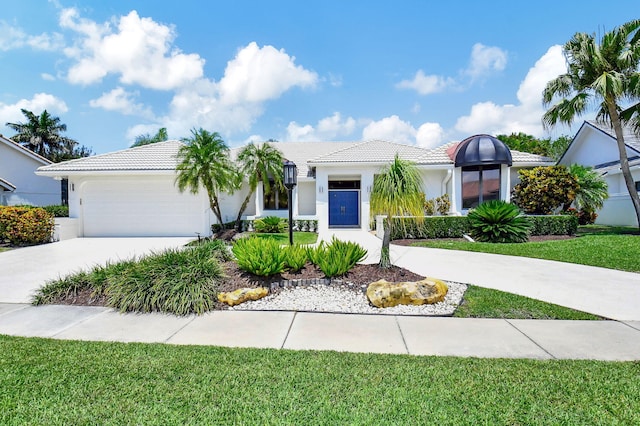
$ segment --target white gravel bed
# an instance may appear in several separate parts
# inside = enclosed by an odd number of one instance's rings
[[[400,305],[388,308],[378,308],[371,305],[363,292],[356,289],[351,289],[339,286],[321,285],[302,286],[286,288],[279,292],[265,297],[256,301],[249,301],[233,307],[229,307],[229,310],[271,310],[294,311],[329,312],[373,314],[408,315],[425,315],[440,316],[451,315],[459,304],[468,285],[452,282],[446,282],[449,289],[444,301],[429,305]]]

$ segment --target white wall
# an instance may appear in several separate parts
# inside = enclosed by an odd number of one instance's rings
[[[592,127],[585,124],[581,129],[570,146],[568,150],[561,159],[560,164],[566,165],[579,164],[587,166],[591,166],[619,160],[619,155],[617,145],[615,139]],[[638,152],[627,149],[627,156],[637,156]]]
[[[308,182],[298,182],[297,188],[298,202],[298,214],[305,216],[311,216],[316,214],[316,181],[310,181]]]
[[[0,176],[17,187],[14,192],[3,192],[4,204],[11,205],[28,204],[37,206],[56,205],[61,203],[61,186],[60,182],[48,177],[44,177],[35,175],[35,170],[46,163],[37,160],[21,150],[15,148],[0,141]]]
[[[603,208],[597,212],[598,216],[596,220],[596,224],[626,226],[638,226],[634,208],[630,198],[628,195],[618,194],[609,197],[609,199],[605,200]]]

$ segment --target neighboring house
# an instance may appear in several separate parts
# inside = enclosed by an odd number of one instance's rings
[[[568,166],[574,163],[592,167],[603,176],[608,185],[609,198],[605,202],[603,208],[598,213],[596,223],[610,225],[617,225],[638,226],[632,202],[628,193],[620,167],[619,154],[615,134],[612,128],[595,121],[585,121],[560,159],[557,163]],[[636,183],[636,189],[640,189],[640,137],[629,128],[624,128],[624,138],[631,171]]]
[[[449,194],[452,214],[462,214],[482,201],[496,198],[508,200],[520,168],[554,164],[551,159],[536,155],[511,151],[500,141],[487,135],[479,135],[458,143],[451,143],[432,150],[383,141],[347,142],[311,142],[273,143],[287,159],[296,163],[298,168],[298,183],[292,194],[293,217],[299,219],[317,219],[320,232],[334,226],[367,229],[370,225],[369,199],[375,175],[398,154],[401,158],[414,161],[422,173],[427,199]],[[176,156],[182,142],[168,141],[41,167],[36,174],[57,178],[69,178],[70,217],[78,218],[78,236],[193,236],[197,233],[208,235],[215,220],[209,209],[205,190],[197,194],[179,193],[175,185]],[[243,216],[249,219],[271,215],[288,217],[287,191],[274,191],[266,195],[260,185]],[[240,205],[248,190],[245,186],[241,191],[221,196],[221,210],[225,221],[234,221]],[[241,148],[236,148],[231,151],[233,159]]]
[[[43,176],[38,176],[33,173],[41,166],[51,165],[51,161],[25,148],[12,140],[0,135],[0,205],[31,205],[40,206],[61,204],[61,183]]]

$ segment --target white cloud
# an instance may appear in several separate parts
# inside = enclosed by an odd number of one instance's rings
[[[219,83],[220,96],[222,101],[227,104],[232,104],[246,102],[258,103],[277,98],[292,87],[314,87],[318,80],[317,74],[295,65],[295,57],[290,56],[283,50],[278,50],[268,45],[261,48],[254,41],[240,50],[234,59],[228,62],[224,76]]]
[[[445,134],[444,130],[439,123],[434,123],[426,122],[421,125],[417,130],[415,139],[418,146],[429,149],[434,148],[443,144]]]
[[[26,119],[20,109],[25,109],[39,115],[45,109],[50,113],[55,115],[65,113],[69,110],[64,101],[50,94],[44,93],[39,93],[34,95],[31,99],[22,99],[13,104],[5,104],[0,102],[0,125],[4,126],[5,122],[14,122],[12,123],[24,122]]]
[[[41,73],[41,78],[46,81],[55,81],[56,79],[56,77],[48,73]]]
[[[378,121],[374,121],[368,124],[363,130],[362,135],[364,140],[378,139],[405,144],[415,144],[417,131],[410,123],[403,121],[396,115],[392,115],[392,116],[384,118]]]
[[[424,70],[418,70],[412,80],[404,80],[396,84],[396,87],[402,89],[412,89],[418,92],[419,94],[424,95],[441,92],[456,83],[453,78],[434,75],[425,75]]]
[[[505,69],[507,62],[507,52],[498,47],[486,46],[480,43],[476,43],[473,47],[469,66],[465,72],[474,79],[485,75],[494,71],[501,71]]]
[[[351,117],[343,118],[339,112],[335,112],[332,116],[326,117],[318,121],[315,127],[311,125],[300,125],[294,121],[290,122],[287,128],[287,141],[314,141],[322,140],[320,141],[334,140],[339,137],[345,137],[353,133],[357,125],[356,120]]]
[[[154,118],[151,109],[140,103],[135,103],[134,98],[139,94],[132,92],[128,92],[121,87],[118,87],[108,92],[103,93],[102,96],[89,102],[91,107],[104,109],[110,111],[116,111],[126,115],[134,115],[150,119]]]
[[[528,72],[525,78],[520,85],[517,94],[518,104],[512,104],[498,105],[490,101],[478,103],[472,106],[469,115],[461,117],[456,122],[455,129],[466,134],[485,133],[494,134],[509,134],[513,132],[523,132],[539,137],[544,135],[541,120],[544,110],[542,106],[542,92],[548,81],[566,72],[566,65],[561,46],[557,45],[551,47],[535,64]]]
[[[62,10],[60,17],[60,25],[77,33],[79,37],[74,46],[66,49],[65,54],[76,62],[70,67],[67,78],[72,83],[85,85],[99,82],[109,74],[119,75],[120,81],[125,84],[137,84],[147,88],[162,90],[175,89],[203,77],[204,60],[198,54],[185,54],[173,45],[176,35],[173,27],[157,23],[150,18],[140,18],[135,10],[126,15],[113,20],[118,24],[115,29],[108,23],[100,24],[81,17],[75,8]]]
[[[62,35],[58,33],[49,34],[45,33],[38,35],[27,35],[21,28],[13,26],[4,21],[0,21],[0,50],[5,51],[26,47],[30,47],[35,50],[50,51],[61,49],[63,45]]]

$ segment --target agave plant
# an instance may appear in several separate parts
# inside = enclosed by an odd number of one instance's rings
[[[500,200],[492,200],[481,204],[476,208],[468,213],[468,218],[472,237],[478,241],[496,243],[515,243],[527,241],[531,225],[529,219],[523,215],[517,206]]]

